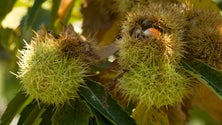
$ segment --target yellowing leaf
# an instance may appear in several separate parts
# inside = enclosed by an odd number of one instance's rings
[[[146,105],[142,104],[138,104],[134,111],[132,115],[133,115],[133,118],[137,121],[135,122],[139,125],[169,125],[168,116],[167,118],[166,110],[163,108],[159,109],[153,108],[155,107],[147,108]]]
[[[213,119],[220,123],[222,123],[222,101],[210,88],[205,85],[200,83],[196,83],[194,88],[194,92],[193,96],[191,100],[191,102],[193,105],[197,105],[200,109],[207,112],[211,115]]]
[[[167,111],[169,121],[170,123],[170,125],[185,125],[188,119],[188,111],[190,107],[186,103],[186,105],[179,103],[172,106],[169,106],[168,109],[168,113]]]
[[[120,30],[120,20],[117,20],[113,22],[112,25],[106,32],[103,36],[101,42],[100,41],[99,46],[103,46],[111,44],[114,40],[115,42],[116,37]]]

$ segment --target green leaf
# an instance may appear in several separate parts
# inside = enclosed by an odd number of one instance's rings
[[[51,18],[50,22],[51,28],[54,28],[55,23],[58,16],[58,11],[61,1],[62,0],[53,0],[52,5],[51,14]]]
[[[51,125],[52,124],[52,120],[51,119],[55,112],[54,106],[48,106],[46,110],[42,115],[41,117],[42,119],[40,125]]]
[[[23,125],[27,124],[27,120],[28,121],[29,121],[28,123],[32,122],[33,122],[38,114],[38,111],[36,111],[40,109],[40,105],[37,105],[39,104],[35,101],[33,101],[33,102],[26,106],[21,113],[21,115],[17,124],[19,125]],[[34,112],[36,113],[33,113]],[[34,115],[31,115],[32,114]]]
[[[0,16],[0,25],[2,21],[5,17],[12,9],[14,5],[17,0],[1,0],[0,9],[1,7]]]
[[[29,9],[27,18],[26,25],[28,28],[32,27],[33,24],[36,19],[37,14],[39,10],[41,7],[41,5],[47,0],[35,0],[33,7]]]
[[[92,118],[90,123],[94,125],[114,125],[108,120],[101,114],[95,109],[92,107],[91,108],[93,113],[95,117]]]
[[[17,113],[18,114],[29,102],[30,104],[30,101],[26,95],[21,91],[17,93],[17,94],[9,103],[6,110],[3,115],[1,119],[1,120],[0,124],[2,125],[6,125],[10,124],[13,119]]]
[[[35,101],[33,104],[27,106],[24,110],[24,113],[23,111],[21,115],[22,120],[19,121],[19,123],[20,125],[24,125],[39,124],[41,121],[41,116],[46,109],[45,110],[44,106],[41,105],[36,103]]]
[[[89,121],[89,119],[92,115],[92,114],[89,108],[86,103],[86,102],[78,100],[74,100],[76,101],[71,101],[71,103],[70,104],[66,104],[60,109],[57,110],[59,111],[56,111],[52,119],[52,124],[55,125],[87,125]]]
[[[17,124],[20,125],[22,125],[33,109],[37,104],[33,102],[29,104],[23,109],[23,110],[20,115],[21,115],[19,119]]]
[[[198,80],[212,88],[215,92],[221,96],[222,96],[222,72],[218,71],[212,67],[211,67],[205,63],[198,60],[194,60],[196,61],[188,62],[190,63],[183,61],[181,63],[184,68],[189,74],[195,78],[199,79]]]
[[[41,5],[47,0],[35,0],[33,6],[30,8],[29,9],[27,14],[21,24],[21,36],[22,40],[30,41],[29,40],[31,39],[32,35],[33,26],[36,20],[40,10],[41,10]],[[43,18],[42,16],[41,18]]]
[[[98,124],[95,117],[93,117],[89,119],[89,125],[101,125],[99,124]]]
[[[99,112],[106,118],[112,122],[113,124],[124,125],[135,125],[135,121],[119,106],[115,100],[114,101],[110,95],[108,95],[106,100],[104,100],[104,89],[102,86],[95,82],[87,80],[86,83],[87,84],[89,88],[85,87],[80,87],[80,94],[89,104]]]

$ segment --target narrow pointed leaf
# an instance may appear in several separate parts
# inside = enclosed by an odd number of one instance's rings
[[[51,28],[54,28],[54,25],[58,16],[58,11],[61,1],[62,0],[53,0],[51,12],[51,17],[50,22]]]
[[[115,124],[122,125],[135,125],[135,121],[119,106],[115,100],[114,101],[110,95],[108,95],[106,100],[104,100],[104,89],[102,86],[95,82],[91,81],[86,81],[87,84],[89,88],[83,87],[80,88],[80,95],[94,108],[99,112],[106,118],[111,122]],[[104,104],[105,103],[107,104]]]
[[[1,125],[6,125],[10,124],[13,119],[17,113],[18,114],[24,107],[24,106],[28,104],[29,103],[28,98],[24,93],[20,91],[20,92],[17,93],[17,94],[9,103],[6,110],[3,115],[0,122]]]
[[[205,63],[198,60],[195,60],[195,61],[188,63],[184,61],[181,62],[182,65],[187,72],[192,76],[196,78],[203,83],[204,83],[213,89],[218,95],[222,96],[222,72],[221,72],[206,64]]]
[[[44,19],[43,15],[48,13],[44,12],[39,13],[40,10],[41,12],[41,5],[47,0],[35,0],[33,5],[32,7],[28,9],[28,12],[21,22],[20,29],[21,27],[21,44],[23,41],[24,40],[29,42],[31,39],[33,34],[32,30],[34,29],[34,26],[37,27],[41,26],[38,24],[39,23],[39,19]],[[36,26],[37,24],[39,25],[37,26]],[[41,15],[40,17],[38,16]]]
[[[41,116],[46,109],[44,107],[37,104],[35,105],[34,106],[29,114],[24,121],[25,122],[20,125],[28,125],[35,124],[33,125],[38,124],[41,122]]]
[[[95,116],[93,120],[94,120],[94,124],[97,125],[114,125],[102,115],[95,109],[91,107],[92,111],[94,115]]]
[[[60,109],[57,110],[59,111],[56,111],[52,119],[52,124],[55,125],[87,125],[89,121],[89,118],[92,116],[89,108],[86,103],[82,101],[76,100],[72,102],[71,101],[71,106],[70,104],[66,104]]]
[[[23,110],[20,115],[21,115],[17,124],[19,125],[23,125],[25,121],[30,114],[37,104],[36,100],[35,102],[34,100],[33,102],[27,105]]]
[[[54,106],[48,106],[46,110],[42,115],[41,117],[42,119],[40,125],[51,125],[52,124],[52,120],[51,119],[55,112]]]
[[[35,0],[33,7],[29,9],[31,10],[28,11],[28,14],[26,22],[26,26],[29,28],[31,28],[36,18],[38,12],[41,7],[42,3],[43,3],[47,0]]]

